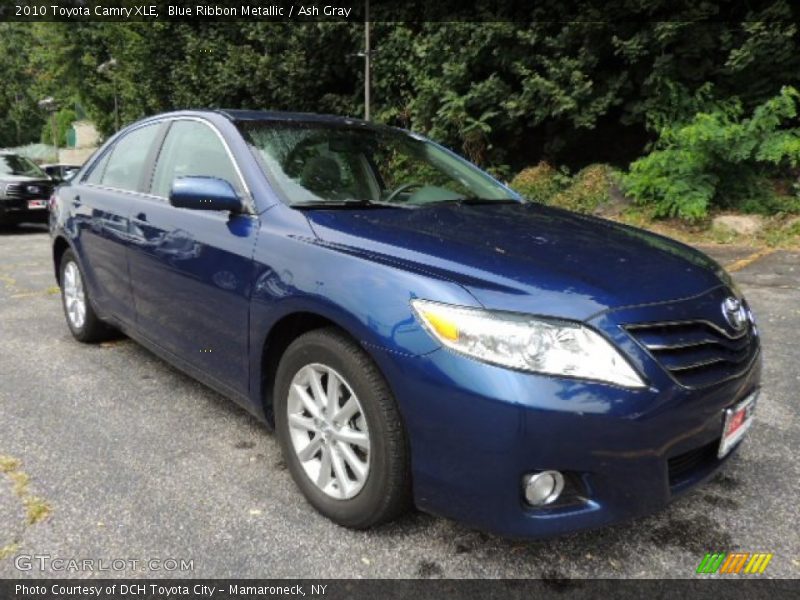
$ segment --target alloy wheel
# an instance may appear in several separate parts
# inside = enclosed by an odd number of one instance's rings
[[[334,499],[345,500],[356,496],[363,488],[369,475],[370,459],[370,437],[363,409],[353,389],[339,373],[326,365],[315,363],[302,367],[295,375],[289,387],[287,410],[288,425],[292,447],[308,478],[323,492]]]
[[[65,267],[63,280],[64,299],[67,315],[71,325],[76,329],[81,329],[84,325],[86,318],[86,299],[81,274],[75,262],[69,262]]]

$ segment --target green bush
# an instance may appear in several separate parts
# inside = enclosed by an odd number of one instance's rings
[[[765,215],[788,214],[800,213],[800,193],[793,193],[789,190],[779,189],[785,186],[776,186],[775,180],[761,178],[756,180],[759,185],[759,189],[741,200],[736,207],[742,212],[747,213]]]
[[[577,173],[572,180],[569,186],[556,194],[550,199],[549,203],[570,210],[586,213],[592,213],[600,206],[609,201],[611,189],[618,179],[618,172],[610,166],[602,164],[596,164],[588,166]]]
[[[56,134],[58,137],[58,146],[64,148],[67,144],[67,135],[72,125],[77,119],[77,115],[74,109],[68,108],[61,108],[55,115]],[[41,136],[41,142],[49,145],[53,144],[53,131],[51,119],[49,117],[42,127]]]
[[[538,165],[524,169],[511,181],[511,187],[527,199],[579,212],[590,213],[609,200],[611,188],[616,184],[619,177],[619,172],[606,164],[594,164],[586,167],[572,177],[565,169],[558,170],[546,162],[540,162]]]
[[[675,216],[689,220],[706,217],[710,208],[768,207],[770,213],[792,208],[775,193],[767,179],[777,177],[800,164],[800,128],[795,126],[800,102],[800,92],[788,85],[776,96],[757,107],[749,117],[744,117],[739,101],[731,101],[708,112],[697,113],[688,123],[662,126],[654,151],[631,164],[629,173],[623,177],[624,190],[639,203],[653,205],[656,216]]]
[[[510,183],[510,187],[529,200],[547,203],[557,194],[566,188],[570,181],[569,175],[557,169],[543,161],[535,166],[524,169],[516,175]]]

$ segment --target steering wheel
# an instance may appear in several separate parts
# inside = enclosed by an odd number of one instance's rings
[[[416,188],[420,188],[424,187],[424,184],[415,182],[402,184],[394,189],[389,195],[386,200],[386,202],[393,202],[398,195],[410,189]]]

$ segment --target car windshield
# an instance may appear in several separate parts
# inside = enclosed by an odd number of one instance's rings
[[[27,158],[17,155],[0,155],[0,175],[9,175],[35,177],[46,177],[45,173],[36,165]]]
[[[285,123],[269,121],[248,121],[237,124],[246,139],[263,161],[268,177],[289,204],[295,206],[335,207],[349,204],[412,207],[448,202],[518,202],[515,194],[473,165],[425,139],[394,129],[368,126],[355,122],[351,125],[319,123]]]

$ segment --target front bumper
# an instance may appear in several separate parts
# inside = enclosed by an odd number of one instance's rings
[[[729,458],[718,459],[716,452],[722,432],[724,411],[759,388],[761,369],[760,350],[743,375],[707,388],[691,390],[676,383],[644,352],[630,347],[629,354],[648,380],[649,387],[637,391],[604,384],[519,372],[489,365],[440,349],[423,356],[379,356],[378,360],[394,391],[410,435],[415,502],[420,509],[458,520],[475,527],[513,537],[545,537],[604,525],[659,511],[679,494],[712,476]],[[567,473],[572,489],[563,502],[535,510],[524,502],[521,485],[524,474],[549,468]],[[618,325],[601,322],[607,315],[592,324],[601,329],[619,331]]]
[[[48,221],[49,211],[47,207],[43,208],[30,209],[28,205],[28,199],[0,199],[0,223],[13,223],[30,222],[45,223]],[[41,200],[46,202],[46,198]]]
[[[702,394],[678,390],[633,392],[605,386],[513,372],[471,361],[440,349],[427,356],[391,361],[404,374],[397,395],[410,437],[415,501],[420,509],[454,519],[476,527],[512,537],[544,537],[607,524],[655,512],[680,493],[712,476],[726,460],[717,460],[715,450],[721,436],[724,410],[758,388],[761,363],[757,361],[747,377]],[[526,472],[554,469],[573,475],[578,492],[575,502],[538,509],[529,508],[522,499],[521,482]],[[670,477],[670,458],[673,465],[689,465]],[[698,460],[686,462],[695,454]]]

